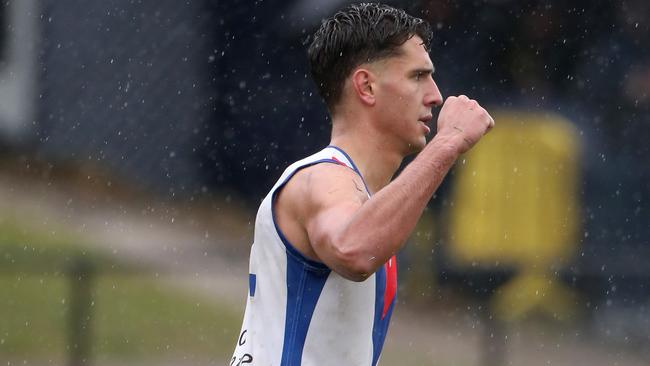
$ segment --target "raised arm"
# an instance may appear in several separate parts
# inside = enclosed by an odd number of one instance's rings
[[[329,164],[321,164],[307,169],[294,187],[301,187],[300,205],[294,204],[294,213],[304,229],[305,238],[308,242],[307,255],[323,262],[334,271],[353,281],[362,281],[372,274],[403,246],[416,224],[425,206],[459,155],[468,150],[493,126],[494,122],[487,112],[474,101],[464,96],[448,98],[440,113],[438,121],[438,133],[432,140],[395,180],[368,199],[361,180],[353,171],[345,167]],[[295,195],[289,192],[289,200]]]

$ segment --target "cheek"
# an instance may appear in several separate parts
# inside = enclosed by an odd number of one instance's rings
[[[408,109],[416,104],[414,99],[417,91],[407,89],[406,87],[402,89],[395,89],[385,95],[385,102],[389,105],[395,110],[401,113],[406,109]]]
[[[407,81],[401,81],[401,83],[388,83],[383,85],[382,92],[378,96],[379,115],[386,118],[388,123],[392,128],[403,129],[410,125],[409,121],[416,119],[419,112],[417,107],[418,101],[415,99],[418,94],[418,86],[412,84]]]

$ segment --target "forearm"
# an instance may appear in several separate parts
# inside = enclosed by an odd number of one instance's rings
[[[402,172],[395,180],[371,197],[356,213],[340,234],[341,245],[351,252],[361,261],[360,268],[364,268],[368,275],[374,272],[402,247],[413,230],[427,203],[441,183],[459,155],[457,148],[445,138],[434,138],[416,158]]]

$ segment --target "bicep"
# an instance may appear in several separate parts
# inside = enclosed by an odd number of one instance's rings
[[[345,247],[341,238],[352,218],[368,198],[363,183],[358,175],[346,167],[329,166],[322,169],[315,175],[308,189],[309,208],[305,216],[305,227],[311,247],[322,262],[335,271],[345,275],[349,270],[349,265]]]

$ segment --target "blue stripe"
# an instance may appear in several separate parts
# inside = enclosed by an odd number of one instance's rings
[[[305,342],[310,323],[317,303],[323,288],[331,270],[315,270],[287,253],[287,297],[284,340],[282,353],[281,366],[293,366],[300,365]]]
[[[249,293],[250,297],[254,297],[256,288],[256,275],[251,273],[250,275],[249,273]]]
[[[372,365],[376,365],[382,350],[386,336],[395,301],[391,304],[387,313],[383,321],[381,318],[384,305],[384,295],[386,287],[386,282],[387,278],[385,267],[383,266],[375,273],[376,281],[375,309],[373,329],[372,333],[373,347],[373,358]]]
[[[316,304],[331,270],[323,263],[309,259],[302,254],[291,244],[277,224],[275,217],[274,203],[276,195],[287,182],[300,170],[319,163],[328,163],[339,164],[334,159],[323,159],[300,166],[282,181],[273,192],[271,207],[273,222],[277,233],[286,248],[287,260],[287,296],[284,339],[281,362],[281,366],[300,365],[307,333]]]

